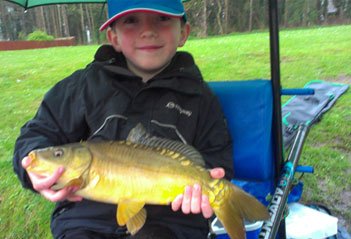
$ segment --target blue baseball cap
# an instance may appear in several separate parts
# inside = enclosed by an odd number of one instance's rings
[[[109,19],[100,27],[100,31],[102,31],[108,27],[112,23],[119,18],[129,13],[136,12],[151,12],[163,14],[168,16],[177,17],[182,17],[186,22],[186,16],[183,4],[182,5],[182,0],[107,0],[108,11],[108,15]]]

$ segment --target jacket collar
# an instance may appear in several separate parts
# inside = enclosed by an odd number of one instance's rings
[[[177,52],[170,63],[163,71],[147,82],[148,88],[169,88],[176,91],[180,91],[184,93],[193,94],[200,94],[201,92],[199,85],[204,83],[202,76],[191,55],[185,52]],[[136,79],[140,80],[140,78],[127,69],[126,59],[123,54],[115,51],[111,45],[102,45],[97,51],[94,58],[95,63],[102,64],[104,69],[113,74],[122,76],[124,78]],[[117,81],[120,77],[116,77]]]

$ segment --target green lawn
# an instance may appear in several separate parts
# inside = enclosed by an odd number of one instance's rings
[[[21,126],[33,116],[45,92],[58,81],[70,74],[75,70],[83,67],[91,61],[98,46],[76,46],[35,50],[9,51],[0,52],[0,93],[1,100],[0,113],[1,117],[0,130],[0,238],[51,238],[49,230],[50,212],[54,206],[37,195],[23,189],[12,170],[12,160],[13,146]],[[313,126],[305,145],[301,163],[315,166],[315,174],[304,176],[305,188],[303,200],[323,203],[329,206],[347,226],[351,226],[351,206],[350,202],[351,186],[351,94],[349,90],[323,118],[321,122]],[[318,79],[351,84],[351,26],[330,27],[281,31],[281,64],[282,83],[284,87],[301,87],[310,80]],[[270,78],[269,37],[266,31],[247,34],[239,34],[201,39],[191,39],[182,50],[190,51],[194,56],[206,80],[227,80],[265,78]]]

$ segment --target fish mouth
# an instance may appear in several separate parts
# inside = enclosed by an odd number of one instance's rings
[[[29,169],[35,167],[35,163],[37,160],[36,161],[37,156],[36,158],[36,153],[32,151],[32,153],[31,151],[28,155],[28,159],[29,157],[30,162],[28,166]]]
[[[50,172],[48,172],[45,166],[45,165],[42,164],[40,158],[38,158],[37,152],[33,151],[28,154],[29,162],[28,166],[26,168],[27,171],[37,174],[39,174],[43,176],[50,176]]]
[[[35,152],[31,151],[28,155],[28,157],[32,160],[34,160],[36,157]]]

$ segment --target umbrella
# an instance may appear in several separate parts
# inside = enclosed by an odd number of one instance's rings
[[[58,4],[65,4],[84,3],[105,3],[108,1],[106,0],[5,0],[21,6],[25,9],[27,9],[40,6]],[[191,1],[189,0],[181,0],[184,2]]]
[[[5,1],[11,2],[15,4],[19,5],[26,9],[27,9],[40,6],[58,4],[63,4],[82,3],[106,3],[107,0],[7,0]]]

